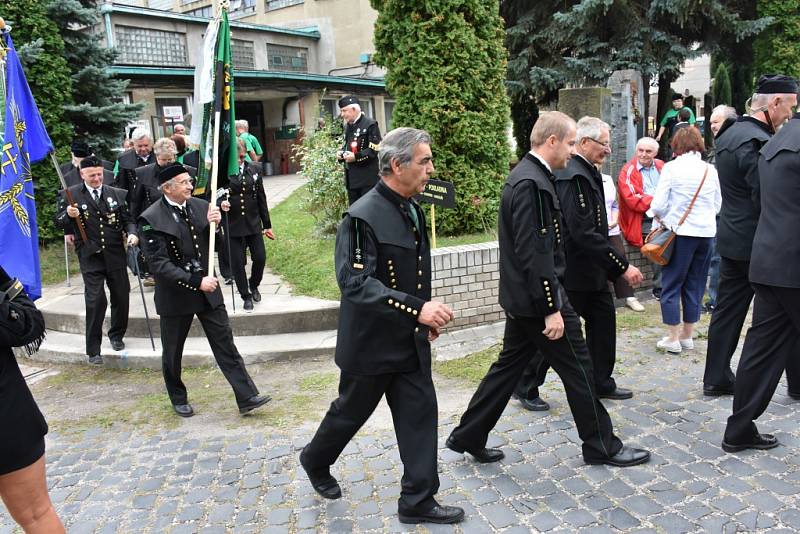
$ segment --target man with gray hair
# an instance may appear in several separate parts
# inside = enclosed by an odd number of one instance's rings
[[[713,311],[708,334],[708,343],[703,384],[704,394],[708,396],[733,395],[735,376],[730,367],[731,358],[736,349],[754,293],[748,276],[752,244],[761,211],[759,170],[758,166],[759,152],[780,126],[791,117],[793,107],[797,105],[798,83],[793,77],[769,74],[759,77],[755,94],[751,97],[751,114],[739,119],[716,138],[716,162],[723,202],[717,232],[717,249],[720,255],[719,280],[716,306]]]
[[[345,165],[345,178],[349,204],[353,204],[356,200],[373,188],[378,179],[378,159],[377,154],[381,140],[380,132],[377,123],[363,113],[357,97],[350,95],[341,98],[338,102],[341,116],[345,122],[344,143],[341,149],[337,155],[337,159]]]
[[[261,160],[263,154],[263,150],[257,138],[253,135],[249,133],[249,124],[247,120],[241,119],[235,121],[235,126],[238,138],[244,141],[246,149],[245,158],[245,162],[257,162]]]
[[[431,300],[431,258],[424,212],[412,197],[423,190],[434,170],[429,133],[411,128],[398,128],[388,133],[378,153],[381,180],[361,198],[352,204],[339,225],[335,251],[336,276],[341,292],[341,300],[335,361],[340,368],[339,396],[331,405],[312,440],[301,452],[300,462],[314,488],[323,498],[338,499],[342,490],[329,470],[348,443],[370,416],[384,395],[391,411],[404,470],[398,508],[401,523],[456,523],[464,518],[463,508],[439,505],[434,498],[439,486],[437,470],[437,401],[431,374],[431,341],[439,336],[439,330],[453,319],[452,310],[441,302]]]
[[[153,139],[149,131],[143,128],[136,128],[131,135],[131,140],[133,144],[133,148],[127,150],[120,155],[117,160],[114,169],[114,174],[120,188],[127,190],[128,194],[126,198],[130,206],[132,202],[132,197],[136,184],[136,168],[155,163],[155,157],[152,151],[153,143]]]

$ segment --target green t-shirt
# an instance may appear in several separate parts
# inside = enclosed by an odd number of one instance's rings
[[[666,112],[659,125],[666,127],[670,120],[674,118],[674,122],[678,122],[677,116],[680,110],[672,108]],[[690,116],[688,120],[688,124],[696,124],[695,116],[691,108],[685,106],[680,109],[686,109],[690,112]]]
[[[254,151],[256,155],[262,155],[263,151],[257,138],[248,132],[242,132],[239,137],[241,139],[245,142],[246,150],[245,161],[249,162],[252,161],[249,155],[250,150]]]

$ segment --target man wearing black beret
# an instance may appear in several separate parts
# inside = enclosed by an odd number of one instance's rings
[[[345,176],[348,199],[350,205],[374,187],[378,180],[378,162],[377,153],[381,140],[380,132],[377,124],[374,120],[367,117],[362,111],[358,99],[354,96],[350,95],[341,98],[338,103],[340,114],[345,123],[344,143],[337,157],[339,161],[345,163]]]
[[[192,181],[187,169],[182,165],[175,163],[160,170],[158,177],[164,195],[141,214],[139,221],[144,250],[151,271],[155,278],[155,306],[159,315],[162,347],[162,369],[169,397],[175,412],[182,417],[189,417],[195,414],[189,402],[186,388],[181,379],[181,363],[184,344],[194,317],[197,316],[205,333],[218,366],[232,387],[240,413],[245,414],[267,403],[271,397],[261,395],[246,369],[244,362],[235,345],[222,294],[215,276],[207,271],[210,222],[218,223],[221,219],[219,208],[210,206],[205,200],[192,196]]]
[[[683,95],[675,92],[672,97],[672,109],[668,110],[662,118],[658,133],[655,139],[660,142],[663,135],[666,133],[668,138],[673,135],[675,126],[680,122],[679,114],[682,110],[686,110],[689,112],[689,116],[686,122],[691,125],[696,123],[694,114],[692,110],[684,105]]]
[[[68,235],[80,236],[79,226],[83,226],[87,239],[84,243],[81,236],[74,239],[84,285],[86,313],[86,352],[90,363],[97,365],[102,364],[101,349],[103,323],[107,306],[104,283],[109,287],[111,306],[111,324],[108,334],[113,350],[124,350],[123,338],[127,328],[128,320],[130,286],[127,271],[125,244],[136,245],[138,241],[135,224],[130,216],[126,201],[126,191],[103,184],[104,169],[100,160],[94,156],[83,157],[80,163],[81,183],[68,187],[75,204],[68,206],[63,190],[60,195],[56,222]]]
[[[72,157],[71,161],[65,164],[61,165],[62,174],[68,187],[74,185],[82,183],[82,179],[79,171],[81,161],[88,156],[93,156],[94,152],[87,143],[78,139],[74,139],[71,145],[71,151]],[[113,172],[108,167],[113,165],[106,161],[100,160],[104,168],[103,183],[105,185],[117,186]]]
[[[730,362],[737,345],[754,293],[749,277],[752,243],[761,212],[758,154],[779,127],[791,117],[792,107],[797,105],[798,85],[796,79],[782,75],[770,74],[759,77],[755,94],[751,97],[751,114],[740,118],[716,138],[716,162],[723,201],[717,232],[717,249],[720,255],[719,282],[716,307],[713,312],[709,329],[706,362],[703,384],[705,396],[733,395],[735,377],[730,367]],[[794,227],[787,227],[786,231],[793,231]]]

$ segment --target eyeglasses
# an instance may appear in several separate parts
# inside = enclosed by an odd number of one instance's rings
[[[599,145],[600,145],[606,149],[611,149],[611,147],[610,143],[606,142],[604,143],[597,140],[593,138],[589,137],[585,138],[588,139]]]

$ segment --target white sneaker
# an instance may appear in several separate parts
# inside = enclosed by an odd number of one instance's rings
[[[680,345],[683,350],[694,350],[694,345],[693,340],[694,339],[691,338],[687,339],[680,339],[679,341]]]
[[[636,312],[645,312],[645,307],[640,303],[636,297],[627,297],[625,303],[627,307]]]
[[[665,337],[656,343],[657,348],[673,354],[680,354],[682,350],[682,344],[678,341],[670,342],[668,337]]]

